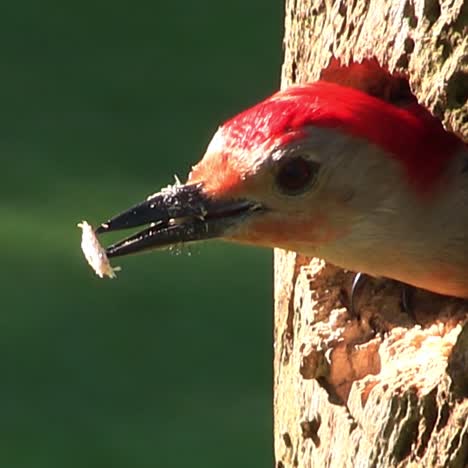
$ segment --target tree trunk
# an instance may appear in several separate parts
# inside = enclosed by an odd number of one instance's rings
[[[359,320],[350,316],[346,304],[353,275],[318,260],[279,250],[275,252],[275,393],[274,402],[276,467],[387,467],[391,466],[468,467],[468,305],[466,301],[444,298],[420,290],[412,299],[413,317],[401,311],[399,285],[392,281],[374,280],[367,282],[359,294]],[[468,142],[468,111],[466,103],[468,92],[468,4],[462,0],[409,0],[400,2],[388,0],[286,0],[285,60],[281,85],[310,82],[322,78],[355,86],[386,99],[392,100],[390,89],[360,79],[347,64],[371,58],[395,76],[406,78],[413,94],[453,132]]]

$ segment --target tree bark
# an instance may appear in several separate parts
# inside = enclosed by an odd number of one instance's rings
[[[360,320],[351,317],[346,306],[353,274],[294,253],[277,250],[275,254],[275,299],[274,418],[276,467],[391,467],[395,466],[468,467],[468,305],[466,301],[445,298],[421,291],[416,292],[412,302],[414,318],[401,311],[400,286],[393,281],[375,280],[367,282],[359,296]],[[400,2],[389,0],[286,0],[285,56],[281,86],[312,81],[322,78],[345,83],[391,100],[389,88],[354,79],[350,63],[370,58],[393,75],[403,78],[419,101],[441,120],[446,128],[468,142],[468,24],[468,3],[461,0],[409,0]]]

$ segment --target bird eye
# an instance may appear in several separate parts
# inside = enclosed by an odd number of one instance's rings
[[[282,192],[288,195],[296,195],[302,192],[307,188],[314,178],[319,168],[319,164],[313,161],[311,161],[301,156],[296,156],[287,159],[280,168],[276,176],[276,184]]]

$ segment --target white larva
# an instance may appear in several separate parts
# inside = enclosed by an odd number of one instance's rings
[[[91,225],[84,220],[76,225],[82,229],[82,234],[81,247],[84,255],[88,263],[99,277],[102,278],[106,276],[110,278],[115,278],[116,276],[115,272],[120,271],[121,267],[112,267],[106,254],[105,250],[101,245]]]

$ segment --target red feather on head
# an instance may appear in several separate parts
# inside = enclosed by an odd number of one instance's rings
[[[409,184],[420,193],[430,193],[435,186],[460,142],[454,135],[445,131],[440,122],[414,101],[406,107],[399,107],[355,89],[323,81],[319,81],[311,84],[295,86],[278,93],[227,121],[219,130],[214,148],[210,146],[206,156],[192,171],[190,180],[207,182],[209,191],[222,194],[223,190],[229,191],[245,178],[252,166],[251,155],[257,149],[267,152],[274,148],[303,137],[305,127],[312,126],[338,129],[357,138],[361,138],[381,148],[402,164],[407,175]]]

